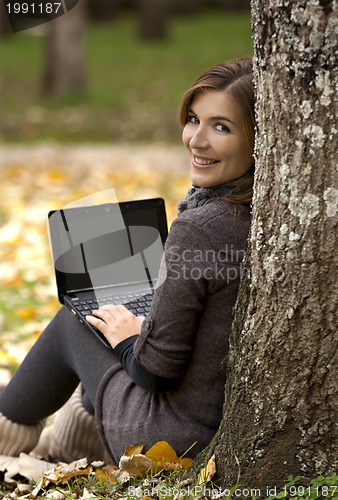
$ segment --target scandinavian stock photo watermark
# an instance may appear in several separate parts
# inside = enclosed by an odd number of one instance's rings
[[[191,249],[187,248],[182,250],[179,246],[173,245],[168,250],[170,257],[170,262],[167,270],[169,278],[175,280],[197,280],[204,279],[209,280],[214,279],[224,281],[228,283],[238,279],[241,275],[243,270],[243,259],[246,252],[242,249],[237,249],[232,245],[227,245],[222,249],[217,250],[211,249]]]
[[[212,500],[223,500],[228,498],[239,499],[247,498],[265,500],[269,498],[278,496],[282,498],[295,498],[309,496],[313,493],[318,497],[325,498],[332,498],[338,490],[338,485],[305,486],[297,485],[286,485],[281,488],[274,486],[268,486],[256,488],[247,487],[241,484],[239,484],[231,488],[219,488],[215,485],[202,485],[179,487],[181,486],[170,486],[161,483],[157,486],[146,488],[131,486],[128,489],[128,498],[142,498],[146,497],[151,498],[157,497],[162,499],[169,498],[183,499],[194,498],[209,498]]]

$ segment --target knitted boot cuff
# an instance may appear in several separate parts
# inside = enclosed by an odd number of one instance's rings
[[[17,456],[22,452],[29,453],[34,448],[38,441],[43,428],[45,424],[45,419],[35,424],[19,424],[10,420],[0,412],[0,455]]]
[[[95,417],[89,414],[84,408],[82,402],[83,388],[81,384],[79,385],[65,405],[59,410],[54,421],[54,428],[53,432],[55,441],[60,448],[62,457],[59,457],[67,462],[85,457],[90,461],[107,459],[107,453],[99,437],[95,422]]]

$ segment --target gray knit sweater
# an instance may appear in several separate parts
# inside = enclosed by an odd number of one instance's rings
[[[168,441],[180,456],[197,440],[197,444],[188,454],[191,458],[204,448],[212,438],[221,420],[224,397],[225,373],[220,366],[228,351],[228,342],[232,321],[232,311],[237,296],[241,267],[250,221],[249,211],[234,215],[234,205],[221,201],[215,201],[206,205],[184,211],[173,223],[165,246],[164,259],[167,277],[155,292],[150,312],[142,325],[142,331],[134,346],[134,355],[147,369],[157,375],[168,378],[181,377],[177,389],[167,393],[153,394],[134,384],[117,359],[101,381],[97,395],[96,408],[97,423],[102,440],[117,463],[127,446],[141,442],[147,449],[160,440]]]

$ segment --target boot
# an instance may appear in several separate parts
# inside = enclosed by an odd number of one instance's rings
[[[41,435],[39,442],[32,452],[33,455],[41,456],[47,460],[60,461],[68,463],[86,457],[91,462],[97,460],[101,460],[107,463],[112,463],[108,453],[100,440],[96,426],[94,417],[87,412],[83,406],[82,400],[83,389],[81,383],[79,385],[65,405],[57,412],[53,423],[45,428]]]
[[[21,424],[13,422],[1,413],[0,414],[0,455],[13,456],[17,456],[22,452],[28,453],[36,446],[45,423],[45,419],[35,424]]]

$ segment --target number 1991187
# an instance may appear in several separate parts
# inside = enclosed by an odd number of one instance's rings
[[[15,2],[14,4],[8,3],[6,6],[8,14],[38,14],[42,15],[47,14],[57,14],[61,6],[61,2],[53,2],[36,4],[34,3],[30,3],[22,2],[24,3]]]

